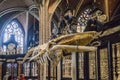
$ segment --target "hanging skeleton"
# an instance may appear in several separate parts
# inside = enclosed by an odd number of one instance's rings
[[[39,45],[29,50],[25,57],[24,56],[23,62],[28,58],[26,57],[33,56],[31,57],[30,57],[30,61],[33,60],[35,60],[42,64],[45,63],[49,63],[46,61],[50,60],[52,64],[53,63],[55,65],[57,65],[58,62],[63,55],[63,52],[69,53],[72,52],[77,52],[96,51],[97,48],[94,46],[85,46],[87,45],[96,38],[98,37],[98,36],[101,32],[94,30],[96,31],[92,31],[88,29],[87,31],[87,32],[80,33],[76,33],[72,32],[69,34],[60,36],[54,39],[49,41],[49,42],[42,45]],[[62,27],[58,29],[61,29],[58,32],[60,35],[63,27],[64,29],[67,24],[66,25],[65,20],[62,20],[60,26]],[[95,22],[94,21],[90,22],[90,24],[89,24],[88,23],[88,27],[89,29],[89,26],[91,26],[91,24],[93,24],[95,25],[98,24],[98,25],[100,24],[96,22],[95,24],[93,23]],[[72,23],[70,21],[70,23],[68,22],[69,27]],[[69,18],[68,21],[72,19],[73,18]],[[68,17],[66,15],[66,21]],[[100,25],[101,27],[101,24]]]
[[[50,60],[52,64],[53,63],[55,66],[58,63],[59,59],[63,56],[63,52],[69,53],[72,52],[80,52],[91,51],[95,51],[96,49],[96,47],[90,46],[84,46],[90,43],[91,41],[97,37],[97,33],[94,31],[88,31],[90,32],[78,33],[77,33],[66,35],[61,36],[50,41],[49,42],[42,45],[39,45],[29,50],[25,57],[24,58],[23,62],[31,55],[33,56],[30,58],[30,62],[32,60],[36,60],[42,64],[45,63],[47,63],[47,60]]]

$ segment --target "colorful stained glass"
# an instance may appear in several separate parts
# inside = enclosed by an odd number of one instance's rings
[[[7,69],[7,73],[8,71],[12,77],[17,77],[17,67],[18,67],[17,63],[15,63],[9,62],[11,63],[7,63],[6,67],[7,65],[6,71]]]
[[[80,24],[80,26],[86,26],[87,24],[87,20],[91,18],[90,17],[89,13],[92,9],[89,8],[85,10],[81,13],[79,18],[78,19],[78,20]]]

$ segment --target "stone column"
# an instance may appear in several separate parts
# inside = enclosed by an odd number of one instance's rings
[[[40,18],[39,23],[39,43],[40,45],[45,43],[49,41],[50,37],[51,25],[51,19],[53,15],[56,8],[61,1],[62,0],[56,0],[50,4],[49,4],[51,0],[41,0],[39,3],[39,7],[40,5],[39,10],[39,20]],[[40,73],[43,77],[41,80],[46,80],[46,64],[42,65],[39,67],[42,69]]]
[[[39,20],[40,18],[39,22],[40,20],[39,25],[39,29],[40,33],[39,34],[39,44],[41,44],[45,43],[49,40],[50,32],[50,27],[51,23],[50,25],[51,21],[51,20],[49,16],[49,12],[48,9],[49,11],[48,7],[49,9],[48,3],[49,5],[49,0],[45,1],[47,0],[42,0],[41,4],[40,2],[39,15]]]
[[[118,76],[117,80],[120,80],[120,43],[118,44],[117,45],[117,68]]]
[[[19,77],[22,72],[22,61],[17,61],[18,63],[18,75]]]
[[[77,74],[78,76],[77,71],[77,59],[75,58],[77,58],[76,54],[78,53],[73,52],[72,55],[72,80],[78,80]]]
[[[40,18],[39,22],[40,20],[39,25],[39,32],[40,30],[39,37],[39,43],[42,44],[48,42],[50,37],[51,27],[51,20],[55,10],[60,2],[62,1],[60,0],[55,0],[53,3],[49,4],[51,0],[42,0],[40,4],[38,5],[40,5],[39,12],[39,20]]]
[[[58,65],[57,68],[57,80],[62,80],[62,60],[61,60]]]
[[[76,67],[77,69],[76,58],[76,53],[74,52],[72,52],[72,80],[77,80],[77,72],[76,74],[77,70]]]
[[[29,17],[29,12],[26,12],[26,17],[25,30],[25,44],[24,53],[28,52],[27,51],[27,47],[28,35],[28,27],[29,21],[28,23]]]

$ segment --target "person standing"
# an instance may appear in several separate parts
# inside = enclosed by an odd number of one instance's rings
[[[20,80],[26,80],[25,76],[23,75],[25,74],[21,74],[20,76]]]

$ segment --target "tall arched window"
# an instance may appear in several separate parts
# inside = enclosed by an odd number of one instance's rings
[[[23,31],[20,27],[19,23],[18,22],[13,20],[13,21],[6,25],[3,33],[4,33],[3,38],[3,43],[7,42],[10,38],[12,34],[13,35],[14,35],[15,40],[18,44],[17,47],[18,49],[18,47],[21,48],[21,52],[23,53],[23,38],[24,36]],[[3,46],[3,50],[6,51],[6,46]]]

